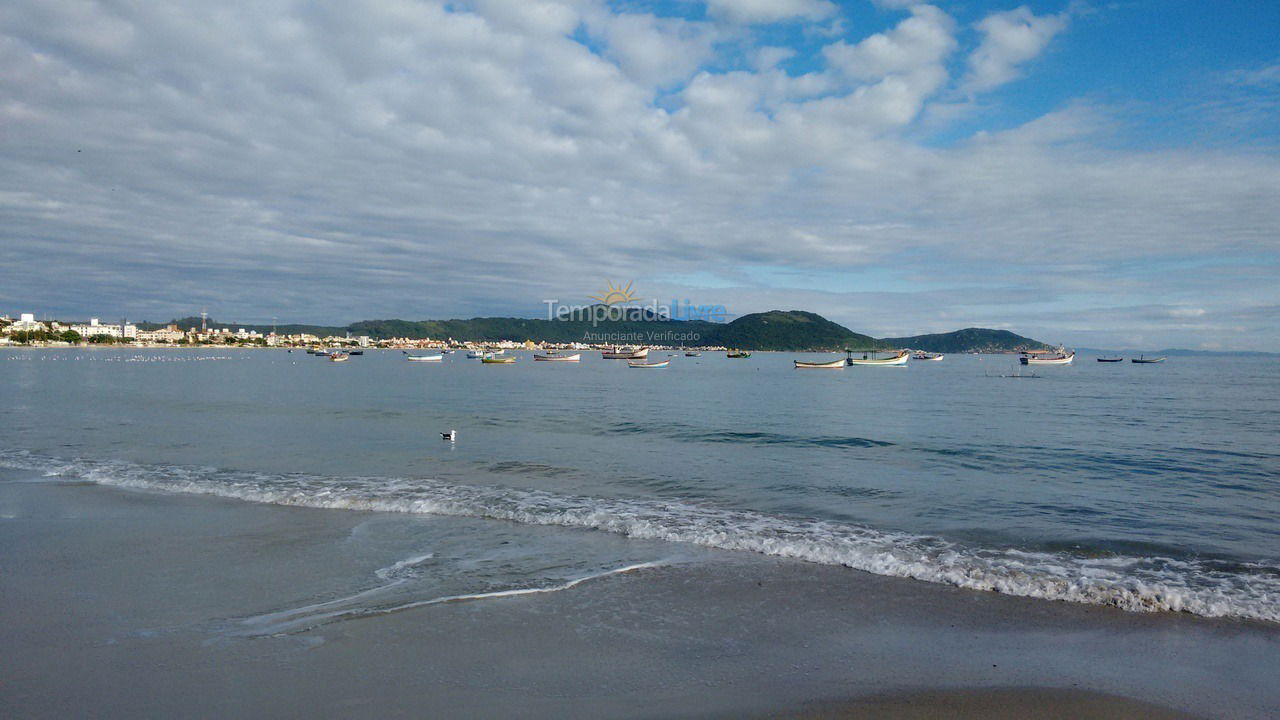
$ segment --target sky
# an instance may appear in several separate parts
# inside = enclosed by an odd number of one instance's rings
[[[1177,0],[912,3],[900,0],[452,0],[187,2],[8,0],[0,6],[0,313],[82,320],[91,316],[161,321],[200,313],[225,321],[344,324],[365,318],[544,317],[548,300],[585,304],[609,286],[631,284],[639,298],[724,306],[732,316],[774,309],[805,309],[879,338],[989,326],[1075,347],[1280,350],[1280,3]]]

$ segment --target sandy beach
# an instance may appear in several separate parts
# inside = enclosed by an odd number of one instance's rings
[[[446,603],[338,622],[283,636],[247,636],[241,619],[332,597],[334,579],[354,569],[338,547],[365,523],[432,523],[440,519],[259,505],[223,499],[140,492],[11,476],[0,485],[1,606],[0,713],[7,717],[228,717],[944,717],[1267,717],[1280,703],[1272,672],[1280,655],[1280,630],[1270,626],[1016,598],[732,552],[604,577],[560,591]]]

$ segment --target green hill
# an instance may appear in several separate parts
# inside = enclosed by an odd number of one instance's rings
[[[865,350],[888,349],[890,344],[851,331],[814,313],[799,311],[774,311],[745,315],[725,325],[718,326],[720,330],[713,334],[714,341],[705,344],[754,350]]]
[[[989,352],[1019,352],[1025,350],[1051,350],[1053,346],[1004,330],[997,330],[981,328],[966,328],[955,332],[882,339],[895,346],[938,353]]]

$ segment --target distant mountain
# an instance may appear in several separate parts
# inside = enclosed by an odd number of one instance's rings
[[[1121,350],[1089,348],[1078,348],[1079,352],[1103,355],[1115,355],[1127,357],[1136,356],[1143,354],[1155,357],[1165,356],[1174,357],[1180,356],[1233,357],[1245,357],[1268,358],[1280,356],[1280,353],[1257,351],[1218,351],[1171,348],[1156,350],[1147,350],[1125,349]]]
[[[713,334],[714,342],[708,344],[734,348],[758,350],[864,350],[890,349],[890,344],[851,331],[814,313],[799,311],[774,311],[745,315],[719,328],[719,332]]]
[[[612,306],[626,313],[625,319],[591,321],[593,315],[600,316],[590,308],[554,320],[507,317],[412,321],[393,319],[359,321],[344,327],[284,323],[273,327],[281,335],[307,333],[319,336],[369,336],[373,338],[450,339],[457,341],[525,341],[563,343],[619,344],[738,348],[752,350],[802,351],[807,350],[885,350],[903,347],[946,353],[971,352],[1001,352],[1051,348],[1046,344],[1002,330],[971,328],[950,333],[879,339],[854,332],[813,312],[776,310],[745,315],[729,323],[673,320],[638,306]],[[208,319],[208,327],[242,328],[267,333],[273,329],[272,325],[230,323]],[[188,317],[171,321],[184,329],[201,326],[200,317]],[[144,329],[164,327],[167,323],[137,323]]]
[[[885,338],[882,340],[894,346],[939,353],[992,352],[1018,352],[1026,350],[1049,350],[1054,348],[1050,345],[1003,330],[979,328],[967,328],[949,333],[930,334],[907,337]]]

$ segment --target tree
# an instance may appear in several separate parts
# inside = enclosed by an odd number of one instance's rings
[[[70,343],[77,343],[81,341],[82,337],[79,333],[73,330],[66,330],[60,337],[61,340]]]

